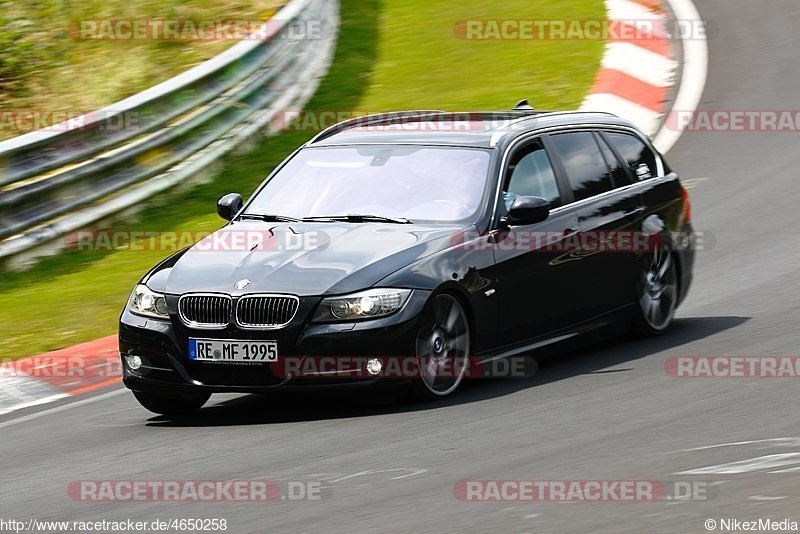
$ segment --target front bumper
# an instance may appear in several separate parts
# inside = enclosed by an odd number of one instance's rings
[[[250,330],[231,326],[223,330],[202,330],[186,327],[177,317],[177,297],[167,297],[171,320],[154,320],[132,314],[126,308],[120,319],[119,342],[125,386],[135,391],[170,392],[223,392],[264,393],[275,390],[321,388],[344,386],[368,386],[387,381],[374,377],[365,378],[364,370],[355,368],[371,357],[407,357],[414,354],[419,317],[430,295],[429,291],[414,290],[402,310],[386,318],[344,323],[312,324],[308,323],[322,297],[302,298],[298,311],[292,322],[283,328],[274,330]],[[235,363],[196,361],[188,359],[188,338],[247,340],[277,340],[279,356],[278,362],[239,365]],[[320,360],[342,359],[341,372],[315,373],[319,365],[302,365]],[[140,356],[143,365],[138,369],[132,370],[124,359],[129,355]]]

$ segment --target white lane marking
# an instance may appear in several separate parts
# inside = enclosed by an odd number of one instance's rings
[[[800,453],[789,453],[768,455],[750,459],[679,472],[673,474],[684,475],[728,474],[738,474],[762,470],[796,464],[800,464]]]
[[[11,406],[0,409],[0,415],[4,415],[12,412],[31,407],[54,402],[70,395],[64,393],[52,395],[29,401],[18,403]]]
[[[792,468],[785,469],[781,470],[771,471],[768,473],[773,474],[794,473],[800,472],[800,467],[794,467]]]
[[[666,87],[671,86],[674,80],[674,72],[677,66],[677,62],[664,56],[628,42],[610,42],[606,46],[602,62],[604,68],[617,70],[656,87]]]
[[[127,388],[123,388],[99,395],[94,396],[59,406],[13,419],[4,422],[0,422],[0,429],[6,428],[16,424],[33,420],[52,414],[62,412],[77,407],[114,397],[128,392]]]
[[[25,376],[17,376],[0,371],[0,415],[6,414],[21,409],[54,401],[67,396],[67,394],[52,386],[48,382]]]
[[[785,499],[788,497],[786,496],[770,496],[756,495],[754,496],[750,496],[749,499],[759,501],[771,501]]]
[[[775,443],[779,446],[800,446],[800,437],[781,437],[779,438],[771,438],[756,440],[734,442],[712,445],[680,450],[675,452],[686,452],[706,450],[716,448],[764,443]]]
[[[330,480],[331,483],[339,482],[345,480],[361,476],[402,471],[411,471],[403,475],[392,477],[391,480],[397,480],[422,474],[428,471],[428,469],[420,468],[396,468],[394,469],[372,470],[363,471],[333,479]]]
[[[682,39],[683,51],[683,65],[681,83],[672,110],[677,111],[694,113],[700,104],[708,76],[708,47],[704,34],[704,24],[696,7],[691,0],[667,0],[677,20],[691,20],[697,23],[696,35],[690,35],[688,39]],[[654,144],[661,153],[667,153],[679,139],[685,129],[684,125],[668,127],[665,121],[654,140]]]
[[[595,93],[588,95],[581,106],[582,110],[599,110],[608,111],[616,115],[632,122],[646,133],[651,133],[658,128],[660,114],[652,110],[616,95],[608,93]]]

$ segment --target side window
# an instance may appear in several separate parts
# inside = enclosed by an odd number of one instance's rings
[[[641,139],[629,134],[614,132],[604,132],[605,135],[620,154],[632,171],[634,176],[641,180],[657,176],[656,156],[653,152]]]
[[[584,199],[609,191],[613,189],[612,179],[594,136],[591,132],[576,132],[551,135],[550,139],[555,147],[565,170],[573,191],[575,202]]]
[[[596,136],[596,137],[608,167],[611,171],[612,178],[614,186],[618,188],[627,185],[631,185],[631,179],[619,159],[610,148],[606,140],[599,135]]]
[[[513,154],[510,161],[508,174],[504,191],[504,199],[506,203],[506,208],[510,207],[516,197],[521,196],[537,196],[550,201],[552,208],[561,205],[561,201],[556,178],[548,156],[540,141],[536,141],[527,145]]]

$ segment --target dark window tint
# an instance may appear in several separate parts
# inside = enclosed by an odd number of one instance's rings
[[[614,188],[604,159],[592,132],[576,132],[550,136],[551,140],[557,151],[565,170],[573,191],[575,201],[577,201],[609,191]]]
[[[604,132],[612,144],[620,154],[632,171],[634,176],[641,180],[657,176],[656,157],[652,150],[649,149],[642,140],[632,135],[621,133]]]
[[[609,169],[610,168],[613,182],[616,188],[631,184],[631,179],[619,159],[610,148],[605,140],[601,137],[597,136],[598,142]]]
[[[546,152],[539,142],[528,145],[513,155],[509,167],[509,177],[505,191],[505,199],[508,207],[517,196],[537,196],[550,201],[552,208],[561,205],[559,191],[554,171]]]

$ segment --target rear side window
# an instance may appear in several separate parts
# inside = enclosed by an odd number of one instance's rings
[[[630,185],[631,180],[627,172],[617,156],[613,152],[605,139],[598,135],[597,139],[604,157],[608,166],[611,171],[614,186],[618,188],[626,185]]]
[[[639,138],[629,134],[614,132],[604,132],[604,135],[607,137],[626,163],[630,168],[634,176],[641,180],[657,176],[656,157],[652,150]]]
[[[594,136],[591,132],[574,132],[552,135],[550,139],[556,150],[569,180],[575,201],[585,199],[609,191],[613,189],[612,179]]]

